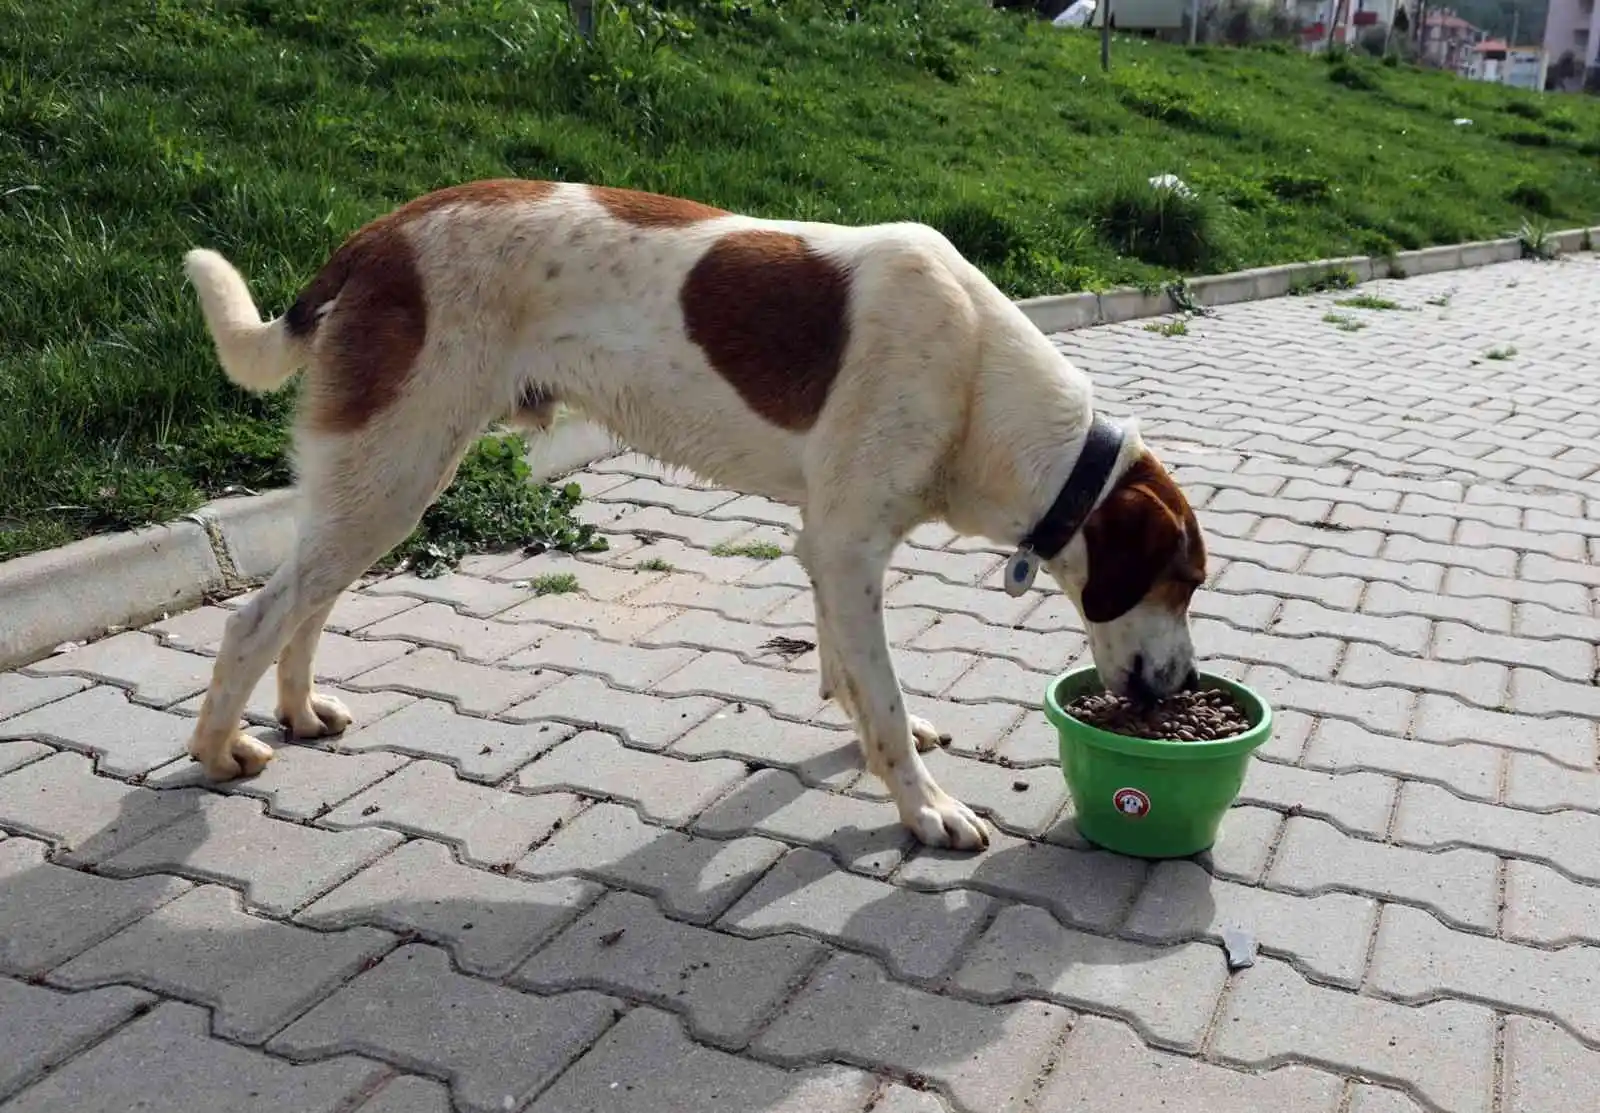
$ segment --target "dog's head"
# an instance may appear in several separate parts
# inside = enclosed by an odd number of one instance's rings
[[[1198,521],[1183,493],[1154,455],[1143,446],[1058,560],[1052,572],[1083,618],[1095,666],[1110,693],[1143,701],[1159,700],[1198,682],[1188,619],[1191,597],[1206,577],[1206,549]]]

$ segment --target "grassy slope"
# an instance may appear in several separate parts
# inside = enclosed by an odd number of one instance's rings
[[[870,0],[857,21],[830,21],[823,0],[742,5],[730,0],[678,0],[681,25],[632,28],[609,19],[601,53],[586,57],[564,32],[564,6],[545,0],[222,0],[141,0],[110,6],[85,0],[0,0],[0,342],[0,559],[91,532],[169,516],[228,486],[282,483],[284,398],[252,400],[231,388],[218,371],[178,267],[182,251],[199,242],[224,250],[245,270],[265,311],[278,313],[335,244],[362,221],[425,188],[491,174],[583,179],[674,192],[760,214],[851,221],[917,218],[942,226],[1013,295],[1169,278],[1174,270],[1118,255],[1096,229],[1114,193],[1154,173],[1177,172],[1218,205],[1179,270],[1207,270],[1507,234],[1533,209],[1561,224],[1600,219],[1600,104],[1587,98],[1552,100],[1371,62],[1334,64],[1273,51],[1199,50],[1119,40],[1110,79],[1098,73],[1096,40],[949,0]],[[665,35],[669,44],[653,52],[638,43]]]

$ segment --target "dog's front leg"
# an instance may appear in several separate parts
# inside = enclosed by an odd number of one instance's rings
[[[983,823],[969,808],[939,788],[924,764],[890,655],[883,615],[883,581],[889,553],[864,546],[835,547],[808,528],[802,534],[795,551],[811,578],[816,597],[818,634],[824,685],[853,718],[869,771],[883,780],[895,802],[903,824],[927,845],[972,850],[986,848],[989,836]]]

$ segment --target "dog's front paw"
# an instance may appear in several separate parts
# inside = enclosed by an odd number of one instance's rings
[[[276,716],[294,738],[313,739],[341,734],[352,723],[353,716],[338,698],[313,693],[301,707],[292,709],[280,707]]]
[[[902,821],[916,836],[920,842],[931,847],[961,850],[982,850],[987,848],[989,841],[988,831],[982,820],[967,806],[941,790],[937,789],[925,801],[902,812]]]
[[[930,721],[913,714],[910,718],[910,724],[917,750],[924,753],[937,749],[951,741],[951,735],[940,732]]]

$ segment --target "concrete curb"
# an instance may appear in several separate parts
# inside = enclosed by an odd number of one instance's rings
[[[244,589],[266,579],[291,552],[295,535],[291,489],[261,495],[216,500],[181,521],[126,533],[91,538],[53,550],[0,563],[0,670],[37,659],[64,642],[93,639],[118,626],[132,625],[196,605],[209,593]],[[1352,273],[1357,281],[1418,276],[1521,259],[1521,241],[1509,238],[1404,252],[1391,257],[1354,257],[1266,267],[1193,279],[1183,285],[1189,301],[1204,308],[1280,297],[1339,272]],[[1025,299],[1016,303],[1041,331],[1054,333],[1181,312],[1171,293],[1124,289]],[[527,461],[539,481],[561,476],[623,450],[606,431],[584,420],[562,423],[532,448]],[[1600,244],[1599,227],[1554,232],[1550,243],[1563,254]]]
[[[1282,297],[1340,272],[1353,275],[1357,283],[1389,278],[1400,279],[1513,261],[1524,257],[1521,241],[1515,237],[1428,248],[1383,257],[1357,256],[1265,267],[1187,280],[1182,289],[1194,306],[1211,307]],[[1184,310],[1170,291],[1151,292],[1135,288],[1022,299],[1017,304],[1042,332],[1053,333],[1172,314]],[[1548,242],[1561,254],[1600,247],[1600,226],[1552,232]]]
[[[212,593],[240,591],[264,581],[291,554],[296,534],[293,489],[214,500],[179,521],[129,532],[99,536],[0,563],[0,670],[42,658],[62,643],[91,641],[116,627],[136,625],[197,605]],[[620,451],[608,433],[586,421],[559,424],[533,447],[527,459],[539,482],[567,474]]]

